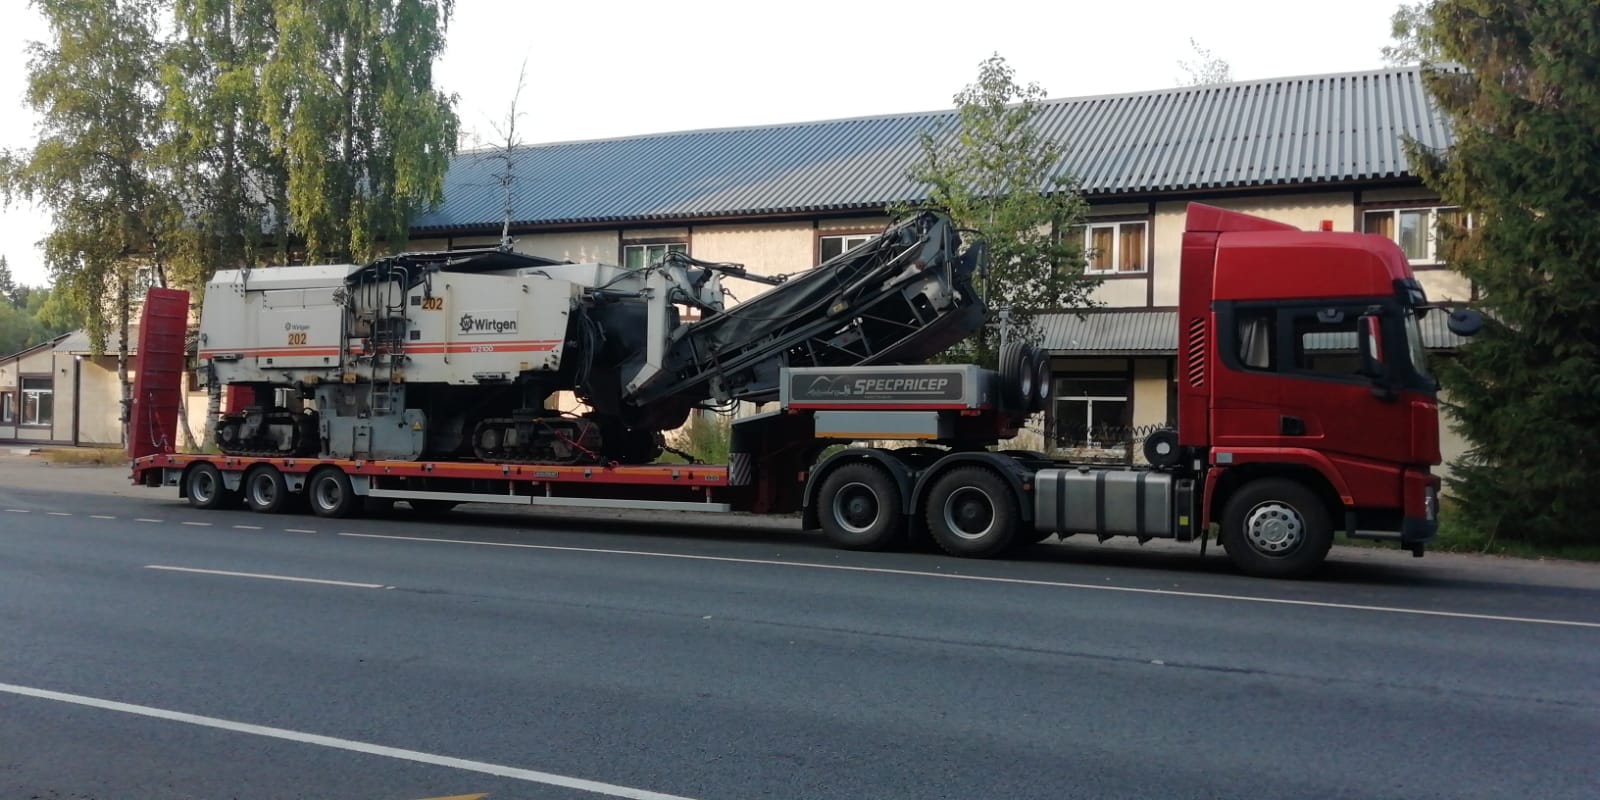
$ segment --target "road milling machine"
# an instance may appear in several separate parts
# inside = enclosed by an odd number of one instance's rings
[[[391,255],[366,264],[318,265],[219,271],[207,287],[200,322],[200,375],[240,401],[218,421],[217,442],[224,454],[394,460],[469,460],[537,464],[646,464],[662,452],[662,432],[681,426],[695,409],[778,399],[781,368],[921,363],[980,328],[986,313],[973,281],[984,265],[982,243],[964,243],[949,218],[925,212],[890,226],[874,240],[809,270],[785,277],[760,276],[736,264],[707,262],[676,252],[640,271],[599,263],[570,263],[516,253],[507,247]],[[772,285],[749,301],[725,307],[724,277]],[[546,409],[548,397],[569,390],[589,408],[581,415]]]

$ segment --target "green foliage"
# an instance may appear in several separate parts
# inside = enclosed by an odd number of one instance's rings
[[[37,201],[52,212],[54,228],[44,242],[45,261],[55,277],[55,285],[81,314],[99,351],[112,322],[125,329],[136,282],[159,250],[162,223],[174,214],[153,154],[161,130],[155,66],[162,50],[157,34],[160,0],[35,0],[51,34],[51,42],[31,44],[26,101],[40,114],[39,140],[30,152],[7,152],[0,159],[0,191],[9,202],[19,197]]]
[[[896,213],[927,206],[950,216],[960,228],[972,230],[987,243],[990,266],[979,287],[995,319],[1008,310],[1013,328],[1007,335],[1033,337],[1032,314],[1086,304],[1095,283],[1084,279],[1084,251],[1075,227],[1081,224],[1087,209],[1072,180],[1061,172],[1065,145],[1041,131],[1037,118],[1046,92],[1036,84],[1017,85],[1014,71],[998,53],[981,63],[978,79],[955,96],[958,124],[954,130],[925,132],[919,137],[921,156],[909,176],[928,187],[928,197],[922,204],[891,209]],[[994,365],[1000,337],[990,325],[947,355],[950,359]]]
[[[704,463],[711,464],[728,464],[731,441],[731,419],[720,415],[694,419],[670,435],[668,445],[685,452]],[[664,463],[675,463],[683,460],[679,455],[665,452],[658,460]]]
[[[1461,534],[1490,544],[1509,541],[1559,545],[1600,542],[1600,509],[1592,501],[1594,478],[1600,474],[1600,167],[1600,9],[1591,0],[1439,0],[1426,7],[1423,24],[1442,61],[1467,68],[1429,70],[1427,86],[1453,124],[1456,142],[1446,153],[1410,148],[1420,176],[1445,199],[1472,215],[1473,228],[1446,237],[1446,259],[1477,286],[1489,317],[1483,331],[1439,372],[1454,401],[1448,411],[1473,447],[1456,465],[1451,491],[1459,499]]]
[[[1394,45],[1384,47],[1381,52],[1385,62],[1394,65],[1407,65],[1429,63],[1438,60],[1439,46],[1433,34],[1429,12],[1429,2],[1415,2],[1400,7],[1391,18],[1391,31],[1395,41]]]
[[[452,98],[432,88],[432,66],[444,46],[444,28],[453,9],[453,0],[274,0],[277,40],[262,69],[261,102],[275,156],[284,162],[291,230],[304,238],[308,258],[365,258],[382,249],[398,249],[405,240],[411,218],[428,205],[442,200],[443,179],[459,128]]]
[[[0,302],[8,303],[14,307],[20,307],[26,303],[25,294],[19,302],[17,291],[18,288],[10,269],[8,261],[4,255],[0,255]]]
[[[64,293],[54,292],[47,288],[18,285],[14,295],[25,300],[20,306],[7,302],[0,302],[0,356],[11,354],[44,342],[58,335],[82,327],[82,319],[65,300]]]

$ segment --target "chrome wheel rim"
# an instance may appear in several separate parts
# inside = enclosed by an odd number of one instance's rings
[[[198,470],[190,476],[190,495],[198,502],[203,504],[211,502],[215,498],[217,493],[216,476],[208,470]]]
[[[1302,516],[1293,506],[1277,501],[1267,501],[1256,505],[1246,515],[1244,527],[1247,540],[1256,551],[1268,556],[1279,557],[1289,554],[1306,539],[1306,525]]]
[[[259,473],[251,480],[251,496],[257,506],[269,507],[277,500],[277,492],[276,483],[269,473]]]
[[[320,507],[330,511],[339,507],[343,499],[343,493],[338,481],[332,478],[325,478],[318,481],[315,494],[316,500]]]

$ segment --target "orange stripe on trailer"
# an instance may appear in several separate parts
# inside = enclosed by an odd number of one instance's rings
[[[164,453],[139,458],[132,462],[131,469],[136,474],[148,469],[179,468],[202,462],[210,463],[224,470],[242,470],[263,464],[270,465],[288,474],[304,474],[324,465],[333,465],[352,475],[404,478],[414,477],[498,480],[527,484],[554,483],[584,483],[594,485],[642,485],[702,487],[727,486],[728,467],[724,465],[656,465],[582,466],[412,461],[377,461],[315,458],[311,457],[281,458],[176,454]]]

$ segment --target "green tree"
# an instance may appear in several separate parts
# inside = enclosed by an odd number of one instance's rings
[[[1437,60],[1439,53],[1439,45],[1433,36],[1429,11],[1430,4],[1426,2],[1414,2],[1402,6],[1391,16],[1391,28],[1395,43],[1382,49],[1382,56],[1386,63],[1393,65],[1409,65],[1427,63]]]
[[[9,303],[14,307],[22,305],[17,299],[17,287],[6,257],[0,254],[0,298]]]
[[[55,279],[54,291],[63,292],[82,313],[96,353],[102,352],[112,327],[117,335],[118,369],[125,409],[129,392],[127,353],[131,308],[142,280],[161,265],[152,259],[162,250],[163,221],[174,217],[159,169],[152,157],[160,138],[159,96],[156,69],[161,50],[156,24],[163,5],[157,0],[34,0],[48,27],[50,41],[30,44],[27,100],[41,118],[38,143],[30,152],[7,152],[0,161],[0,187],[8,201],[21,196],[50,209],[54,228],[45,239],[44,258]]]
[[[990,309],[991,322],[974,338],[953,349],[948,358],[994,365],[1001,340],[1008,336],[1036,339],[1033,315],[1042,312],[1086,305],[1096,282],[1084,278],[1085,255],[1078,230],[1087,209],[1072,179],[1063,172],[1064,143],[1043,133],[1037,121],[1046,92],[1036,84],[1018,85],[1013,68],[997,53],[981,63],[977,81],[956,94],[957,128],[920,134],[920,157],[908,175],[927,187],[928,197],[921,205],[947,214],[960,227],[974,231],[988,246],[990,266],[979,287]],[[1009,319],[1009,331],[998,330],[1001,318]]]
[[[455,146],[458,124],[453,98],[433,88],[433,62],[442,51],[453,0],[274,0],[277,41],[263,71],[262,102],[275,152],[286,164],[288,209],[292,231],[304,239],[308,259],[363,259],[379,251],[398,249],[405,241],[412,216],[442,199],[443,178]]]
[[[1448,410],[1472,447],[1456,465],[1452,491],[1458,496],[1464,524],[1488,543],[1507,538],[1543,544],[1600,541],[1600,512],[1592,501],[1594,475],[1600,475],[1600,188],[1600,8],[1592,0],[1438,0],[1424,8],[1419,29],[1441,62],[1464,66],[1426,70],[1425,84],[1454,127],[1454,143],[1442,153],[1410,147],[1419,175],[1448,202],[1470,214],[1471,228],[1446,236],[1446,259],[1479,288],[1487,318],[1484,330],[1440,371],[1453,400]]]
[[[179,188],[183,218],[169,226],[173,282],[198,289],[219,268],[247,268],[267,261],[288,262],[286,169],[271,148],[261,78],[276,38],[272,0],[175,0],[175,40],[167,50],[162,68],[163,114],[171,133],[163,154]]]

